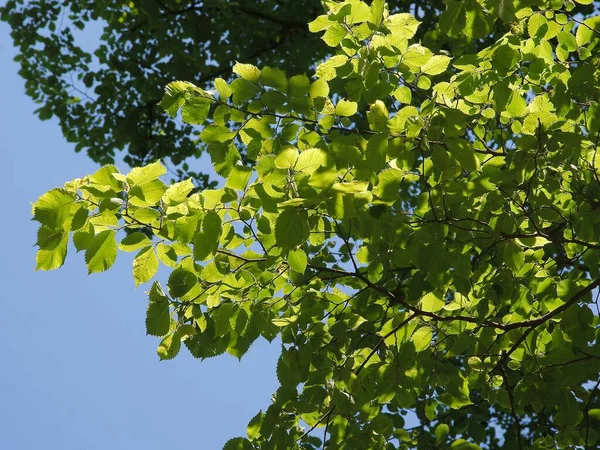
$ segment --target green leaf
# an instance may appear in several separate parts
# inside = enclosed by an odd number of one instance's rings
[[[191,124],[202,124],[205,122],[210,110],[213,100],[206,97],[201,97],[195,96],[187,99],[182,109],[182,115],[181,117],[183,122]]]
[[[403,179],[403,172],[398,169],[389,168],[391,169],[386,169],[379,173],[378,178],[378,183],[375,189],[373,190],[374,194],[383,199],[388,200],[395,200],[399,198],[399,193],[400,185]]]
[[[148,294],[149,298],[149,302],[146,314],[146,331],[147,335],[162,337],[166,335],[169,331],[170,325],[169,300],[158,281],[155,281],[152,286]]]
[[[235,137],[236,133],[231,131],[230,129],[223,126],[214,125],[210,125],[205,127],[200,136],[200,137],[203,142],[210,143],[214,142],[223,143],[231,140]]]
[[[33,205],[33,219],[50,229],[55,229],[62,228],[65,222],[69,219],[71,208],[75,201],[75,195],[65,189],[57,188],[42,195]]]
[[[455,450],[481,450],[481,448],[477,445],[469,442],[463,439],[459,439],[455,441],[454,441],[450,447],[450,449]]]
[[[380,100],[378,100],[371,105],[368,113],[367,114],[368,119],[371,130],[378,131],[386,131],[389,114],[388,110],[384,103]]]
[[[288,263],[291,269],[297,272],[302,274],[306,271],[307,263],[307,256],[305,252],[300,248],[296,248],[290,250],[288,254]]]
[[[442,0],[446,6],[445,11],[440,15],[439,26],[441,31],[446,34],[452,36],[458,36],[467,30],[466,10],[467,6],[467,2],[462,0],[459,1],[455,0]]]
[[[191,179],[187,179],[187,180],[180,182],[175,183],[169,186],[166,190],[162,198],[162,201],[169,206],[178,204],[185,201],[190,192],[194,189],[194,185]]]
[[[240,437],[232,439],[228,440],[222,450],[253,450],[254,448],[248,439]]]
[[[160,360],[168,360],[172,359],[177,356],[181,347],[181,335],[176,331],[168,335],[163,338],[157,350],[158,355]]]
[[[131,184],[140,185],[156,180],[167,173],[167,169],[161,164],[160,160],[153,163],[143,167],[137,167],[132,169],[127,175],[128,182]]]
[[[292,76],[289,80],[288,92],[291,97],[305,97],[308,95],[310,87],[310,79],[304,74]]]
[[[443,443],[446,439],[449,433],[449,426],[446,424],[440,424],[436,427],[435,432],[436,442],[439,444]]]
[[[581,47],[589,43],[594,36],[594,34],[600,31],[600,16],[595,16],[597,17],[592,17],[585,20],[578,26],[575,37],[577,45]]]
[[[38,231],[37,245],[41,248],[37,251],[36,258],[36,265],[35,270],[47,271],[57,269],[63,265],[67,254],[68,238],[68,232],[63,229],[55,230],[42,226]]]
[[[294,167],[297,171],[311,174],[315,172],[319,167],[327,165],[327,153],[323,150],[315,148],[309,148],[311,149],[306,149],[300,153],[298,157]],[[277,158],[276,160],[276,166],[277,164]]]
[[[187,269],[181,267],[174,270],[169,277],[167,285],[168,286],[170,295],[175,298],[181,298],[191,290],[198,282],[198,278],[195,273]]]
[[[444,306],[444,301],[438,297],[435,293],[431,292],[424,296],[421,300],[421,308],[423,311],[430,312],[434,313],[440,311]]]
[[[260,87],[256,84],[250,81],[243,79],[235,79],[230,85],[233,95],[233,100],[236,105],[249,100],[256,96],[260,90]]]
[[[337,47],[340,43],[347,35],[347,30],[343,25],[338,23],[334,23],[328,28],[322,37],[323,41],[330,47]]]
[[[600,420],[600,409],[590,409],[588,412],[588,414],[591,419]]]
[[[468,172],[474,172],[479,170],[480,166],[479,158],[472,147],[466,140],[460,139],[449,139],[446,144],[450,153],[458,162],[462,169],[466,170]]]
[[[452,58],[442,55],[435,55],[428,60],[421,68],[421,72],[428,75],[437,75],[441,74],[445,72]]]
[[[375,27],[379,27],[383,19],[386,1],[384,0],[373,0],[370,7],[369,20]]]
[[[350,11],[345,20],[347,24],[352,25],[361,23],[366,22],[369,18],[370,14],[370,10],[369,6],[365,3],[361,1],[355,2],[350,2]]]
[[[275,166],[280,169],[286,169],[294,167],[299,156],[298,150],[294,147],[288,147],[283,150],[276,156],[275,161]]]
[[[164,242],[159,242],[156,247],[156,253],[159,260],[164,264],[169,267],[177,268],[178,255],[177,250],[178,246],[183,244],[176,243],[172,245],[165,244]],[[190,251],[184,247],[183,248],[185,249],[184,254],[186,256],[190,254]]]
[[[319,98],[328,97],[330,89],[328,83],[322,79],[318,79],[310,85],[310,89],[309,94],[312,99]]]
[[[121,182],[116,179],[114,175],[121,175],[117,167],[111,164],[107,164],[109,165],[105,165],[93,174],[89,176],[89,181],[94,184],[102,186],[106,186],[115,191],[119,191],[122,189]]]
[[[247,428],[247,434],[250,440],[255,440],[260,437],[261,433],[260,434],[261,423],[264,416],[261,410],[249,421]]]
[[[152,246],[149,246],[142,249],[136,256],[133,262],[133,275],[136,287],[150,280],[156,273],[158,269],[158,259]]]
[[[152,244],[152,241],[143,233],[137,231],[128,235],[123,239],[119,245],[119,249],[127,252],[134,251],[144,248]]]
[[[431,329],[427,326],[423,326],[415,331],[412,336],[411,341],[414,343],[416,351],[419,352],[424,350],[428,348],[433,336]]]
[[[520,270],[524,263],[524,253],[520,246],[515,242],[511,239],[504,247],[503,255],[505,263],[514,271]]]
[[[251,177],[253,172],[252,168],[246,167],[239,165],[235,165],[227,178],[226,182],[225,187],[232,189],[241,191],[245,190]]]
[[[406,86],[401,86],[393,92],[394,97],[400,102],[406,104],[411,104],[412,98],[412,94],[410,89]]]
[[[308,216],[307,212],[299,208],[290,208],[285,210],[277,217],[275,229],[275,236],[277,245],[281,247],[288,248],[298,246],[307,240],[309,235]]]
[[[165,93],[162,100],[157,104],[170,115],[173,117],[177,115],[179,108],[184,104],[185,100],[184,94],[190,90],[199,92],[203,92],[201,90],[191,83],[184,81],[174,81],[165,86]]]
[[[225,100],[231,96],[232,94],[232,90],[225,80],[221,78],[216,78],[215,81],[215,87],[217,90],[221,99],[221,100]]]
[[[220,216],[216,213],[210,210],[204,217],[202,223],[202,230],[197,233],[194,239],[194,259],[201,261],[205,260],[217,250],[222,230],[222,224]]]
[[[391,33],[407,39],[412,38],[415,34],[420,23],[419,21],[414,18],[411,14],[405,13],[390,15],[384,22],[385,26],[389,29]]]
[[[358,104],[356,102],[350,101],[343,99],[341,99],[338,103],[335,108],[335,114],[339,116],[344,116],[348,117],[356,114],[358,108]]]
[[[237,62],[233,67],[233,72],[237,74],[246,80],[256,83],[258,82],[261,75],[261,71],[255,66],[250,64],[246,64]]]
[[[132,187],[129,192],[129,196],[128,200],[130,205],[141,207],[154,206],[158,204],[167,190],[166,185],[160,180],[154,180],[142,184],[138,184]]]
[[[261,71],[260,78],[260,82],[263,86],[267,86],[272,87],[276,89],[281,92],[286,92],[287,90],[288,81],[285,72],[279,69],[272,68],[268,67],[264,67]]]
[[[85,259],[89,274],[108,270],[114,263],[117,253],[117,244],[115,238],[115,232],[111,230],[105,230],[96,235],[92,240],[86,250]]]

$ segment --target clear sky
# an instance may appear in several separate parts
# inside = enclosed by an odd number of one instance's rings
[[[17,75],[18,65],[12,61],[16,53],[9,35],[9,27],[0,21],[0,151],[4,168],[0,176],[0,191],[3,199],[0,226],[3,250],[0,259],[0,350],[0,449],[15,450],[44,449],[75,450],[196,448],[204,450],[220,450],[228,438],[245,434],[246,425],[258,410],[267,408],[276,386],[275,367],[279,346],[259,339],[241,362],[228,355],[201,362],[193,358],[184,348],[176,360],[160,362],[156,354],[157,338],[145,336],[146,285],[136,289],[131,274],[132,254],[119,254],[115,266],[108,272],[87,276],[83,256],[70,247],[65,266],[58,271],[34,273],[36,224],[30,221],[30,204],[46,191],[69,180],[95,171],[97,167],[85,154],[75,154],[72,145],[66,143],[55,120],[40,122],[33,112],[36,106],[24,93],[24,81]]]

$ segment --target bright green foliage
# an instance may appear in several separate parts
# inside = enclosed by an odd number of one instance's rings
[[[573,3],[560,1],[447,1],[437,31],[470,41],[483,35],[498,21],[507,25],[485,49],[445,54],[414,39],[420,23],[406,13],[391,14],[383,2],[325,2],[330,10],[309,24],[337,52],[317,66],[314,80],[248,64],[235,65],[236,80],[217,81],[214,92],[178,80],[167,87],[163,103],[168,114],[195,123],[204,116],[200,138],[210,153],[216,172],[226,178],[223,188],[194,192],[189,181],[166,187],[159,178],[165,172],[159,161],[122,175],[112,165],[43,195],[34,206],[34,219],[40,222],[38,269],[53,269],[63,264],[69,232],[78,250],[85,250],[89,272],[109,269],[117,252],[116,231],[129,230],[117,247],[139,252],[133,265],[136,284],[150,281],[161,263],[172,269],[165,290],[155,281],[148,294],[147,333],[163,338],[157,351],[161,359],[174,358],[183,345],[200,360],[227,352],[240,359],[257,338],[281,339],[282,349],[276,370],[280,385],[270,406],[250,420],[247,438],[230,439],[224,449],[503,449],[598,448],[600,324],[593,294],[600,285],[600,188],[599,35],[596,18],[573,16]],[[242,165],[242,154],[251,155],[256,164]]]

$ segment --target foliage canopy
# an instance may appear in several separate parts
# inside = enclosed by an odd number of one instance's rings
[[[240,359],[256,339],[281,337],[282,347],[276,370],[280,384],[270,407],[250,420],[247,436],[230,440],[224,449],[391,449],[400,448],[504,449],[598,448],[600,350],[598,306],[592,297],[600,284],[600,114],[598,110],[600,17],[583,15],[589,0],[446,1],[435,32],[454,42],[454,47],[431,49],[414,39],[421,24],[408,13],[391,14],[383,0],[324,2],[329,11],[308,24],[335,53],[317,65],[313,79],[305,75],[288,76],[278,68],[237,62],[231,83],[219,77],[209,90],[187,81],[170,82],[159,105],[170,115],[201,129],[199,138],[209,151],[216,172],[225,178],[224,187],[196,192],[190,179],[167,186],[160,179],[167,170],[157,161],[122,174],[112,164],[45,194],[33,205],[33,217],[39,222],[37,270],[52,270],[64,264],[69,235],[92,273],[110,269],[119,250],[137,252],[132,272],[136,285],[152,282],[160,264],[173,268],[165,287],[154,280],[148,294],[147,333],[162,338],[157,352],[162,360],[176,357],[183,344],[198,359],[228,353]],[[502,30],[483,48],[470,51],[470,41],[488,36],[491,29]],[[407,426],[409,412],[419,423]],[[242,154],[253,164],[241,164]],[[117,241],[118,231],[129,232]]]
[[[303,73],[329,53],[329,46],[319,44],[319,36],[309,32],[306,23],[322,12],[321,0],[271,0],[258,2],[251,0],[183,0],[152,0],[133,2],[106,0],[8,0],[0,10],[0,19],[10,24],[14,41],[19,48],[20,75],[26,80],[26,93],[41,105],[37,112],[41,119],[58,118],[66,139],[75,143],[77,151],[85,150],[93,160],[102,164],[113,163],[117,150],[125,151],[124,161],[131,166],[140,166],[158,159],[170,158],[179,180],[191,175],[199,188],[213,186],[207,175],[190,170],[185,159],[199,157],[206,147],[191,138],[192,127],[172,119],[156,107],[165,85],[174,80],[186,80],[202,87],[211,85],[218,76],[227,79],[232,75],[231,68],[235,61],[278,67],[292,74]],[[414,11],[423,24],[417,31],[417,38],[424,38],[431,49],[453,46],[480,46],[480,40],[437,33],[435,17],[445,8],[442,0],[390,0],[392,11]],[[81,43],[80,31],[89,27],[103,29],[97,48],[91,49],[89,43]],[[485,28],[479,28],[478,37],[493,35],[504,23],[489,20]]]

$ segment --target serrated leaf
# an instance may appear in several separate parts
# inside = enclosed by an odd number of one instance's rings
[[[217,250],[222,230],[222,224],[220,216],[216,213],[210,210],[203,218],[201,231],[197,232],[194,238],[194,257],[196,260],[203,261]]]
[[[202,124],[205,122],[210,110],[213,100],[206,97],[195,96],[187,99],[182,108],[182,114],[181,118],[183,122],[190,124]]]
[[[184,81],[173,81],[166,86],[164,95],[162,99],[158,104],[158,106],[165,110],[172,117],[176,116],[179,109],[185,102],[184,94],[189,90],[201,90],[191,83]]]
[[[232,90],[225,80],[221,78],[216,78],[215,81],[215,87],[217,90],[221,99],[221,100],[225,100],[231,96],[232,94]]]
[[[215,125],[206,126],[200,135],[201,140],[206,143],[214,143],[212,142],[223,143],[228,142],[234,138],[236,133],[231,131],[229,128],[223,126]]]
[[[438,297],[435,293],[431,292],[422,297],[420,302],[422,311],[431,312],[435,313],[440,310],[444,307],[444,301]]]
[[[85,257],[86,264],[88,269],[88,273],[92,273],[101,272],[109,269],[114,263],[117,253],[117,244],[115,238],[115,232],[111,230],[105,230],[96,235],[92,240],[86,250]]]
[[[234,438],[227,441],[222,450],[253,450],[252,444],[246,438],[238,437],[239,438]]]
[[[228,188],[241,191],[245,190],[251,177],[253,172],[252,168],[239,165],[233,166],[233,168],[227,178],[226,182],[225,187]]]
[[[103,166],[93,174],[89,176],[89,180],[91,183],[103,186],[107,186],[115,191],[121,191],[121,182],[116,178],[120,175],[118,168],[112,164],[108,164]]]
[[[141,184],[137,184],[130,189],[128,201],[132,206],[143,207],[154,206],[158,204],[167,190],[166,185],[160,180],[154,180]]]
[[[76,199],[75,194],[61,188],[57,188],[43,194],[33,205],[33,219],[50,229],[55,229],[62,228],[64,224],[69,218],[72,206]]]
[[[370,7],[369,18],[369,22],[378,27],[379,27],[383,19],[386,1],[384,0],[373,0]]]
[[[175,183],[170,185],[165,192],[161,200],[168,205],[175,205],[180,203],[186,200],[188,195],[195,187],[191,179],[187,179],[187,180],[180,182]]]
[[[155,280],[148,294],[149,298],[149,302],[146,314],[146,332],[148,335],[161,337],[166,335],[169,331],[170,325],[169,300],[159,283]]]
[[[447,142],[447,146],[450,153],[456,160],[461,167],[463,169],[469,172],[479,171],[480,165],[479,159],[472,146],[467,141],[460,139],[449,139]]]
[[[291,269],[303,275],[306,270],[307,264],[307,256],[305,252],[300,248],[296,248],[289,251],[288,256],[288,263]]]
[[[300,245],[307,240],[309,235],[308,216],[307,212],[298,208],[290,208],[285,210],[277,217],[275,229],[275,237],[278,246],[288,248]]]
[[[268,67],[264,67],[261,71],[260,78],[260,82],[263,86],[267,86],[272,87],[276,89],[281,92],[286,92],[288,83],[287,77],[284,71],[279,69]]]
[[[261,435],[260,431],[262,419],[264,415],[261,410],[251,419],[247,426],[247,434],[250,440],[255,440]]]
[[[328,96],[330,90],[327,81],[320,79],[315,80],[310,86],[309,93],[310,97],[314,99],[317,98],[323,98]]]
[[[156,247],[156,253],[159,260],[164,264],[169,267],[176,268],[177,266],[178,255],[175,249],[170,245],[165,244],[164,242],[160,242]]]
[[[421,22],[415,19],[411,14],[405,13],[400,13],[398,14],[391,15],[385,20],[384,24],[392,33],[406,39],[410,39],[415,35],[418,27]]]
[[[445,72],[452,58],[442,55],[433,55],[421,68],[421,72],[428,75],[438,75]]]
[[[124,237],[119,245],[119,249],[128,252],[135,251],[148,246],[152,244],[152,242],[144,233],[138,232],[134,232]]]
[[[172,359],[177,356],[180,350],[181,346],[181,335],[176,331],[163,338],[157,350],[158,355],[160,360],[168,360]]]
[[[249,100],[256,96],[256,94],[260,91],[260,87],[256,84],[250,81],[240,78],[233,81],[230,86],[233,94],[233,100],[235,104],[238,104]]]
[[[310,174],[314,173],[319,167],[327,165],[327,153],[323,150],[315,148],[309,148],[311,149],[306,149],[300,153],[295,164],[294,169],[298,171]],[[277,159],[276,162],[277,165]]]
[[[274,162],[276,167],[280,169],[286,169],[294,167],[299,156],[298,148],[293,147],[288,147],[280,152],[276,157]]]
[[[433,336],[431,329],[427,326],[423,326],[415,331],[410,340],[414,343],[416,351],[419,352],[424,350],[428,348]]]
[[[518,271],[523,266],[525,257],[524,252],[520,246],[512,240],[505,245],[503,253],[505,263],[514,271]]]
[[[187,269],[181,267],[174,270],[169,277],[167,285],[168,286],[170,295],[175,298],[181,298],[191,290],[198,282],[198,278],[195,273]]]
[[[130,184],[145,184],[157,179],[166,174],[167,171],[160,161],[155,162],[150,164],[143,167],[138,167],[134,168],[127,174],[127,178]]]
[[[339,116],[343,116],[348,117],[356,114],[358,108],[358,104],[356,102],[343,99],[341,99],[338,103],[335,108],[335,114]]]
[[[412,100],[412,93],[410,89],[406,86],[400,86],[400,87],[396,89],[393,93],[394,97],[400,102],[406,104],[410,104]]]
[[[341,24],[337,23],[333,23],[326,31],[322,37],[322,39],[327,45],[331,47],[337,47],[340,43],[348,33],[345,27]]]
[[[369,120],[370,129],[376,131],[386,131],[389,114],[388,110],[384,103],[380,100],[378,100],[370,106],[369,112],[367,112],[368,122]]]
[[[64,230],[51,230],[46,227],[40,227],[38,234],[38,240],[37,245],[41,248],[37,251],[36,258],[36,263],[35,270],[49,271],[59,268],[63,265],[67,255],[68,239],[68,233]]]
[[[149,246],[142,249],[136,256],[133,262],[133,276],[136,286],[136,287],[150,280],[157,272],[159,263],[155,252],[152,246]]]
[[[595,16],[597,17],[592,17],[585,20],[578,26],[575,37],[577,45],[581,47],[589,43],[594,35],[600,31],[600,16]]]
[[[436,427],[435,432],[436,442],[439,444],[443,443],[446,439],[449,433],[449,426],[446,424],[440,424]]]
[[[246,64],[237,62],[233,67],[233,72],[240,76],[244,79],[255,83],[258,82],[261,74],[261,71],[255,66],[251,64]]]

